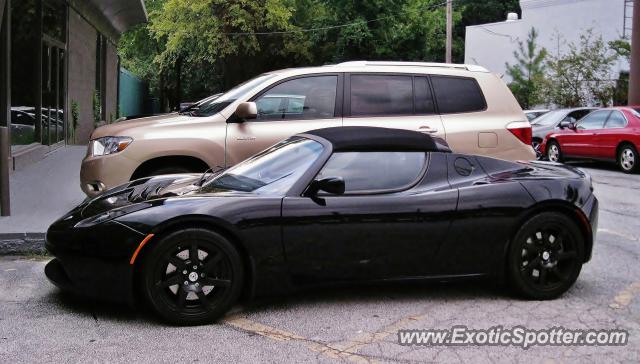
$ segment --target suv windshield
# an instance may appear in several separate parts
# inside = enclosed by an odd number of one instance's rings
[[[323,151],[323,145],[313,140],[300,137],[293,137],[275,145],[270,148],[235,166],[221,174],[202,186],[200,193],[207,193],[229,191],[253,192],[263,194],[284,194],[299,177],[316,161]]]
[[[270,78],[275,77],[275,74],[263,74],[240,84],[223,94],[218,95],[214,95],[199,102],[181,111],[192,116],[204,117],[213,115],[221,111],[242,96]]]

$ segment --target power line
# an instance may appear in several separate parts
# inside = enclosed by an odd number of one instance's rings
[[[357,25],[367,24],[384,20],[394,18],[398,15],[391,15],[373,19],[354,22],[336,25],[312,28],[300,29],[285,31],[259,32],[225,32],[220,34],[232,36],[252,36],[275,35],[302,33],[314,32],[349,27]],[[449,2],[453,3],[453,2],[458,0],[448,0],[440,3],[431,5],[425,8],[414,10],[417,11],[425,11],[432,10],[447,4]],[[406,13],[411,11],[407,11]]]

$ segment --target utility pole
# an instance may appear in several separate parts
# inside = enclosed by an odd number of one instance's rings
[[[630,72],[629,82],[628,105],[640,105],[640,0],[634,0],[633,7],[632,29],[631,38],[631,49]]]
[[[452,63],[452,0],[447,0],[446,11],[446,46],[445,63]],[[635,9],[634,12],[635,15]]]

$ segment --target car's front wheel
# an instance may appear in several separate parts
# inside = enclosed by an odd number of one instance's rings
[[[621,170],[626,173],[637,173],[640,169],[640,161],[638,158],[638,153],[635,147],[629,144],[625,144],[620,147],[618,153],[618,164]]]
[[[527,298],[540,300],[556,298],[569,289],[578,278],[584,259],[584,238],[576,223],[564,214],[553,212],[537,214],[525,222],[516,234],[509,247],[507,258],[508,277],[514,290],[519,294]]]
[[[158,241],[144,257],[142,268],[141,283],[142,293],[152,308],[167,322],[178,325],[195,325],[213,322],[229,310],[239,297],[243,283],[243,268],[242,261],[236,249],[226,238],[214,232],[205,229],[189,228],[172,233]]]
[[[547,145],[546,150],[546,156],[549,161],[554,162],[562,162],[562,153],[560,147],[558,143],[554,141],[550,141]]]

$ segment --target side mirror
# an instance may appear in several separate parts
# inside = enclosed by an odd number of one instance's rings
[[[340,177],[329,177],[318,180],[314,180],[310,185],[306,193],[307,196],[315,196],[319,191],[323,191],[332,194],[336,195],[340,195],[344,194],[345,190],[345,184],[344,180]]]
[[[238,105],[234,114],[241,121],[251,119],[255,119],[257,116],[257,107],[256,103],[252,102],[243,102]]]
[[[560,129],[564,129],[566,128],[571,129],[575,129],[575,124],[569,121],[562,121],[559,125]]]

